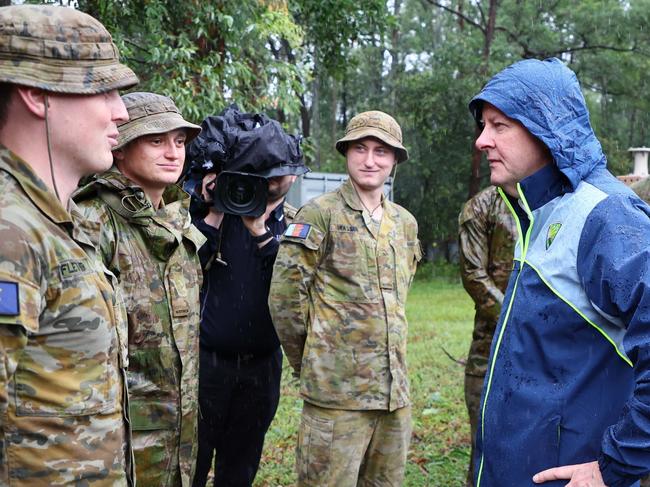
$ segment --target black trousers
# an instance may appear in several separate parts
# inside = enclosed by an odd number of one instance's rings
[[[220,358],[213,352],[201,349],[200,354],[199,385],[199,403],[201,413],[199,423],[197,464],[193,487],[202,487],[206,485],[214,454],[215,479],[214,487],[248,487],[252,485],[259,465],[265,435],[276,412],[279,400],[282,363],[282,353],[279,349],[266,357],[244,360]]]

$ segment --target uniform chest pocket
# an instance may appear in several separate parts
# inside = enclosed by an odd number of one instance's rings
[[[414,275],[417,264],[421,257],[418,241],[411,241],[395,242],[391,241],[391,246],[393,250],[397,290],[397,297],[400,302],[405,302],[407,297],[408,291]]]
[[[348,302],[376,302],[379,296],[375,241],[367,235],[357,231],[342,231],[330,229],[330,233],[327,253],[322,263],[324,294],[333,301]]]
[[[13,390],[17,415],[28,416],[74,416],[113,412],[116,408],[118,389],[118,343],[114,307],[114,296],[112,288],[105,278],[86,261],[76,261],[76,265],[60,266],[61,272],[51,278],[45,296],[45,307],[40,316],[40,328],[38,334],[29,334],[27,344],[19,361],[13,381]]]
[[[169,288],[171,312],[174,319],[181,319],[188,318],[192,310],[190,308],[190,297],[188,291],[188,287],[197,286],[196,282],[189,281],[188,277],[192,278],[192,269],[190,263],[186,263],[189,268],[187,274],[180,264],[176,263],[170,266],[168,275],[166,277]]]

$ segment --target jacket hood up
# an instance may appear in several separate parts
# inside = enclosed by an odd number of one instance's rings
[[[509,117],[518,121],[532,134],[543,142],[549,149],[558,168],[568,178],[574,190],[593,170],[606,167],[606,158],[591,126],[587,107],[575,74],[557,58],[550,58],[543,61],[530,59],[515,63],[494,76],[470,102],[469,108],[478,123],[481,118],[481,110],[484,102],[489,103]]]

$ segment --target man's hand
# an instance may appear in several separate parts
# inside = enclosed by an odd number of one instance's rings
[[[258,217],[252,217],[242,216],[242,221],[253,237],[260,236],[267,232],[266,222],[270,216],[271,212],[281,204],[284,200],[280,199],[269,203],[268,203],[264,214]],[[261,248],[269,242],[272,237],[271,237],[263,242],[258,243],[258,247]]]
[[[241,217],[245,227],[247,228],[253,237],[260,236],[267,232],[266,223],[267,215],[265,213],[258,217],[243,216]]]
[[[217,173],[207,173],[202,180],[202,197],[206,203],[212,203],[212,194],[214,190]],[[215,209],[211,204],[208,213],[204,220],[205,223],[215,228],[219,228],[223,219],[224,214]]]
[[[543,483],[548,481],[565,479],[571,481],[564,487],[607,487],[604,483],[599,468],[598,461],[552,468],[538,473],[533,476],[534,483]]]
[[[253,237],[259,237],[263,235],[267,232],[266,221],[267,217],[266,213],[258,217],[254,217],[242,216],[242,220],[245,226]],[[257,243],[258,249],[264,247],[274,236],[269,236],[266,240]]]

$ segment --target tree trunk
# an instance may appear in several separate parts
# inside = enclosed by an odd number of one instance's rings
[[[391,67],[389,76],[391,92],[391,110],[395,112],[396,108],[398,80],[401,69],[401,65],[398,58],[398,52],[400,36],[399,23],[399,18],[402,2],[402,0],[394,0],[394,8],[393,15],[396,20],[395,25],[391,34],[391,46],[390,50],[391,60]]]
[[[313,93],[311,109],[312,121],[311,127],[312,127],[313,138],[315,146],[315,159],[316,167],[319,171],[321,167],[320,120],[320,89],[321,75],[316,66],[314,72]],[[316,55],[313,59],[317,59]]]
[[[337,136],[337,128],[338,86],[337,80],[331,76],[329,78],[330,100],[329,104],[330,108],[328,111],[329,121],[330,139],[332,142],[336,140]]]
[[[344,127],[347,127],[348,120],[347,119],[347,114],[348,110],[347,105],[347,69],[343,75],[341,87],[341,108],[342,122]]]
[[[491,47],[494,37],[498,0],[490,0],[489,7],[487,25],[485,29],[483,52],[483,61],[480,70],[483,77],[487,77],[489,70],[489,66]],[[482,153],[473,145],[471,164],[471,171],[468,188],[468,198],[472,197],[480,190],[481,184],[481,169]],[[480,134],[481,130],[477,127],[475,134],[476,139]]]
[[[489,65],[491,46],[494,36],[498,3],[498,0],[490,0],[489,6],[487,26],[485,32],[483,54],[483,59],[482,74],[486,75],[489,70]]]

